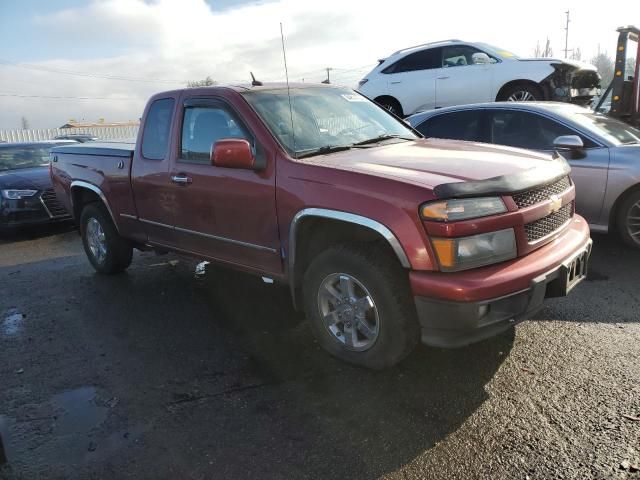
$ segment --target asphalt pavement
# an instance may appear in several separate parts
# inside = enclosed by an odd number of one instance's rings
[[[64,227],[41,233],[31,232],[0,238],[0,436],[7,462],[0,469],[0,479],[64,478],[243,479],[476,479],[640,479],[640,254],[605,236],[595,236],[590,275],[568,298],[552,300],[536,317],[497,337],[456,351],[421,347],[399,366],[377,373],[340,363],[318,348],[303,318],[291,309],[286,288],[262,284],[259,279],[209,266],[203,276],[194,275],[195,261],[171,255],[136,254],[131,268],[123,276],[97,276],[86,259],[77,233]]]

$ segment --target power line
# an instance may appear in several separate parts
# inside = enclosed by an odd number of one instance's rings
[[[127,101],[136,100],[140,100],[139,98],[131,97],[97,97],[75,96],[59,96],[37,95],[15,94],[0,94],[0,97],[32,98],[57,99],[85,100],[129,100]]]
[[[0,64],[2,65],[38,71],[76,76],[114,80],[149,83],[180,84],[185,84],[187,81],[178,80],[156,79],[149,79],[137,77],[130,77],[114,75],[83,72],[61,69],[30,64],[16,63],[0,59]]]

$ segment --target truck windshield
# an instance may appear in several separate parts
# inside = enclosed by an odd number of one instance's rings
[[[292,156],[298,157],[329,153],[357,146],[371,145],[377,142],[412,140],[419,138],[411,129],[366,98],[346,88],[308,87],[290,89],[292,115],[286,89],[260,90],[247,92],[243,94],[271,131]]]
[[[0,171],[5,171],[26,168],[44,166],[49,164],[49,151],[53,145],[39,145],[37,146],[26,146],[4,147],[0,147]]]

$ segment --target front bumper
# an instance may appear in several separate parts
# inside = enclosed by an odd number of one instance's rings
[[[71,217],[66,213],[54,215],[51,211],[47,209],[40,193],[35,196],[17,200],[8,200],[0,197],[0,231],[10,231],[19,229],[24,227],[35,226],[69,220]]]
[[[585,233],[583,228],[571,230],[557,240],[533,253],[503,265],[482,268],[474,272],[477,278],[465,279],[466,284],[460,283],[455,286],[456,278],[450,279],[451,274],[437,274],[441,280],[447,279],[448,289],[446,297],[425,295],[425,283],[416,284],[416,278],[424,278],[424,274],[419,277],[414,275],[412,284],[416,308],[422,331],[422,343],[439,347],[459,347],[491,337],[530,317],[542,308],[545,298],[567,295],[567,265],[574,265],[576,257],[584,261],[580,266],[584,279],[592,243],[587,233],[580,238],[580,233]],[[509,279],[509,273],[519,275],[518,281],[502,282]],[[546,267],[541,270],[540,262],[545,258]],[[455,274],[459,281],[465,272]],[[512,285],[510,291],[503,291],[508,284]],[[578,282],[568,285],[571,289]],[[478,275],[483,269],[485,275]],[[487,292],[495,292],[492,296]]]

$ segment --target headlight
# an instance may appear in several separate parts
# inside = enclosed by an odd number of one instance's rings
[[[14,200],[21,199],[34,196],[38,192],[37,190],[17,189],[4,189],[6,190],[1,190],[2,196],[7,199]]]
[[[510,228],[499,231],[458,238],[432,238],[431,240],[442,271],[456,271],[469,269],[496,263],[515,258],[517,254],[517,249],[514,230]]]
[[[497,197],[484,197],[480,198],[454,199],[430,202],[422,205],[420,208],[421,217],[427,220],[446,221],[455,221],[483,217],[506,212],[507,210],[501,198]]]

